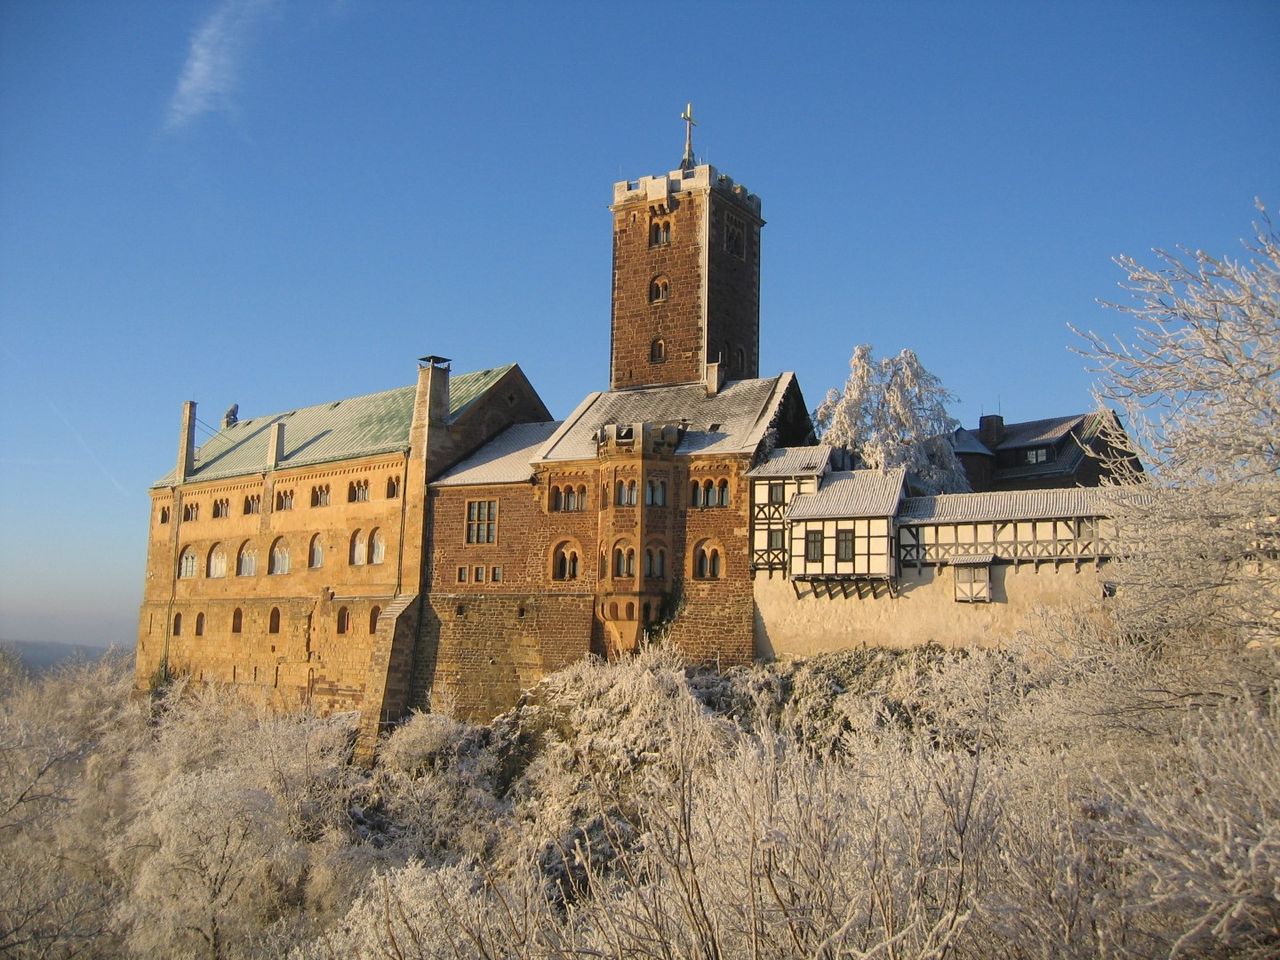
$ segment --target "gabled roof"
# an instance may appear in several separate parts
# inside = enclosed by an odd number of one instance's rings
[[[598,392],[588,395],[538,453],[537,462],[595,459],[597,452],[595,434],[604,425],[642,423],[685,424],[686,428],[677,448],[679,455],[754,453],[779,408],[788,388],[794,383],[794,375],[786,372],[778,377],[727,382],[716,395],[708,397],[703,383]]]
[[[886,471],[869,469],[828,473],[817,493],[796,495],[792,500],[786,516],[790,520],[879,517],[891,517],[896,513],[902,496],[906,469],[900,467]]]
[[[820,476],[827,470],[834,449],[824,445],[778,448],[770,452],[764,461],[748,472],[748,476],[755,478],[788,477],[805,477]]]
[[[955,494],[905,498],[898,514],[898,522],[903,525],[948,522],[986,522],[1108,516],[1113,510],[1111,504],[1116,494],[1114,489],[1093,487]]]
[[[193,469],[186,480],[194,482],[265,472],[270,461],[272,424],[284,422],[284,456],[277,470],[408,449],[416,385],[395,389],[242,420],[220,430],[196,450]],[[456,419],[517,365],[509,365],[450,376],[450,420]],[[169,472],[152,486],[173,485],[174,471]]]
[[[538,450],[559,427],[563,421],[516,424],[506,429],[470,456],[452,467],[431,483],[432,487],[481,484],[528,482],[533,473],[531,462]]]

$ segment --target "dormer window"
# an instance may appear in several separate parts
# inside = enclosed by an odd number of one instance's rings
[[[1050,450],[1046,447],[1036,447],[1023,450],[1022,462],[1028,465],[1032,465],[1045,463],[1050,460]]]
[[[649,293],[649,298],[651,303],[666,302],[669,298],[669,282],[667,278],[660,276],[652,279],[650,284]]]

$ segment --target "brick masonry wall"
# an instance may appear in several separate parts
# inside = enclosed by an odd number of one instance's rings
[[[513,706],[522,690],[532,687],[546,674],[563,668],[589,655],[594,599],[590,593],[558,594],[531,591],[522,593],[467,593],[431,595],[425,605],[412,677],[410,705],[424,709],[434,700],[438,706],[442,697],[452,703],[460,715],[482,722]]]
[[[693,382],[702,379],[703,328],[701,241],[706,204],[704,195],[682,194],[672,197],[673,209],[663,219],[671,222],[671,238],[668,244],[650,247],[650,211],[644,200],[625,204],[614,212],[611,385],[616,389],[636,386]],[[665,302],[650,303],[650,281],[659,274],[669,281],[669,297]],[[659,363],[650,362],[651,341],[660,337],[665,342],[667,360]]]
[[[722,191],[712,190],[710,207],[711,217],[708,244],[708,281],[707,302],[708,351],[710,361],[721,357],[730,380],[759,377],[759,303],[761,222],[754,213],[726,196]],[[736,217],[743,226],[745,237],[745,259],[725,249],[724,226],[727,216]],[[738,348],[742,348],[744,363],[738,363]]]

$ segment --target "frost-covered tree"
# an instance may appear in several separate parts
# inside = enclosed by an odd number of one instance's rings
[[[914,352],[906,348],[893,357],[876,360],[869,345],[857,345],[850,360],[850,373],[842,391],[832,389],[814,414],[822,443],[850,451],[858,467],[890,469],[905,466],[913,486],[925,493],[968,491],[969,487],[964,471],[957,459],[949,439],[960,424],[946,411],[946,404],[954,398],[935,375],[925,369]]]
[[[1129,448],[1122,433],[1109,438],[1121,453],[1111,465],[1122,479],[1131,467],[1122,456],[1135,451],[1149,466],[1153,482],[1119,498],[1124,562],[1118,573],[1124,607],[1142,629],[1215,627],[1241,639],[1275,640],[1280,632],[1280,436],[1280,241],[1262,207],[1247,262],[1216,258],[1202,251],[1156,252],[1160,264],[1148,268],[1130,257],[1118,257],[1133,302],[1107,305],[1130,315],[1136,324],[1131,343],[1088,332],[1084,351],[1101,375],[1100,400],[1120,405],[1129,419]]]

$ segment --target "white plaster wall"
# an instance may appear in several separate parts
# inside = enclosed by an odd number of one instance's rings
[[[855,595],[826,597],[825,584],[798,583],[798,598],[790,579],[758,573],[754,581],[756,655],[762,658],[804,656],[862,646],[903,647],[935,643],[947,646],[996,646],[1011,637],[1037,607],[1072,606],[1101,607],[1101,578],[1096,564],[1041,564],[994,564],[991,570],[993,602],[974,604],[954,601],[954,569],[947,567],[904,568],[897,581],[897,596],[888,596],[883,586],[876,598]]]

